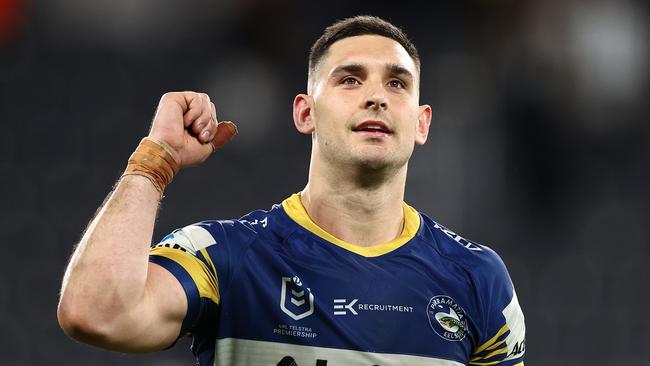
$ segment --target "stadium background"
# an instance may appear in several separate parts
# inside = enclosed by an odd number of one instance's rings
[[[168,190],[159,216],[155,240],[174,228],[206,218],[236,218],[253,209],[266,208],[301,189],[307,176],[310,140],[293,129],[291,115],[292,96],[305,90],[308,48],[324,27],[339,18],[366,13],[382,16],[405,28],[420,50],[423,64],[421,99],[433,106],[434,114],[429,143],[416,149],[410,168],[406,200],[451,229],[496,249],[507,263],[527,319],[527,365],[646,365],[650,356],[650,266],[650,132],[649,117],[650,36],[648,4],[641,1],[468,1],[414,2],[282,1],[31,0],[0,0],[0,222],[2,253],[0,257],[0,365],[188,365],[193,362],[185,339],[172,349],[155,355],[134,356],[111,353],[74,342],[63,335],[56,322],[57,297],[64,266],[85,225],[120,174],[130,153],[147,130],[160,95],[167,90],[208,91],[218,108],[218,117],[238,122],[240,135],[202,166],[182,172]]]

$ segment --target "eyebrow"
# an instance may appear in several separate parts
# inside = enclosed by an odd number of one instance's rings
[[[388,64],[387,66],[386,64],[386,69],[392,74],[396,76],[400,76],[408,79],[412,81],[414,78],[413,74],[407,69],[399,65],[395,64]]]
[[[330,77],[343,73],[358,74],[366,72],[366,67],[360,64],[352,63],[354,64],[348,64],[342,65],[337,67],[331,72]],[[397,64],[386,64],[385,68],[391,75],[398,76],[409,79],[411,82],[414,78],[413,74],[407,69]]]
[[[334,76],[339,74],[346,73],[356,74],[365,72],[367,70],[366,69],[363,65],[359,64],[347,64],[336,67],[331,73],[330,76]]]

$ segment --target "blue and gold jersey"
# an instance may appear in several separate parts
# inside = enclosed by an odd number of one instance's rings
[[[336,238],[316,225],[309,217],[301,203],[299,195],[295,194],[269,211],[255,211],[236,221],[205,221],[174,231],[151,249],[150,260],[169,270],[181,283],[187,296],[188,308],[181,335],[193,335],[192,349],[201,365],[335,366],[440,365],[522,365],[525,347],[525,331],[524,318],[504,263],[492,250],[461,237],[404,204],[404,227],[400,236],[390,242],[370,247],[355,246]]]

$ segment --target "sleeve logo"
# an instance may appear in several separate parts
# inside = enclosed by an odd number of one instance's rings
[[[431,298],[427,307],[427,314],[431,328],[442,338],[452,341],[461,341],[467,333],[467,322],[464,310],[450,297],[445,295],[439,295]]]

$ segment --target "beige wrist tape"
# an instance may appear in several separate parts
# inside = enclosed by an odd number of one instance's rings
[[[125,171],[122,176],[131,175],[140,175],[148,178],[162,195],[165,188],[172,180],[175,175],[180,169],[180,163],[175,160],[171,152],[171,148],[163,142],[145,136],[141,141],[137,148],[130,157]]]

